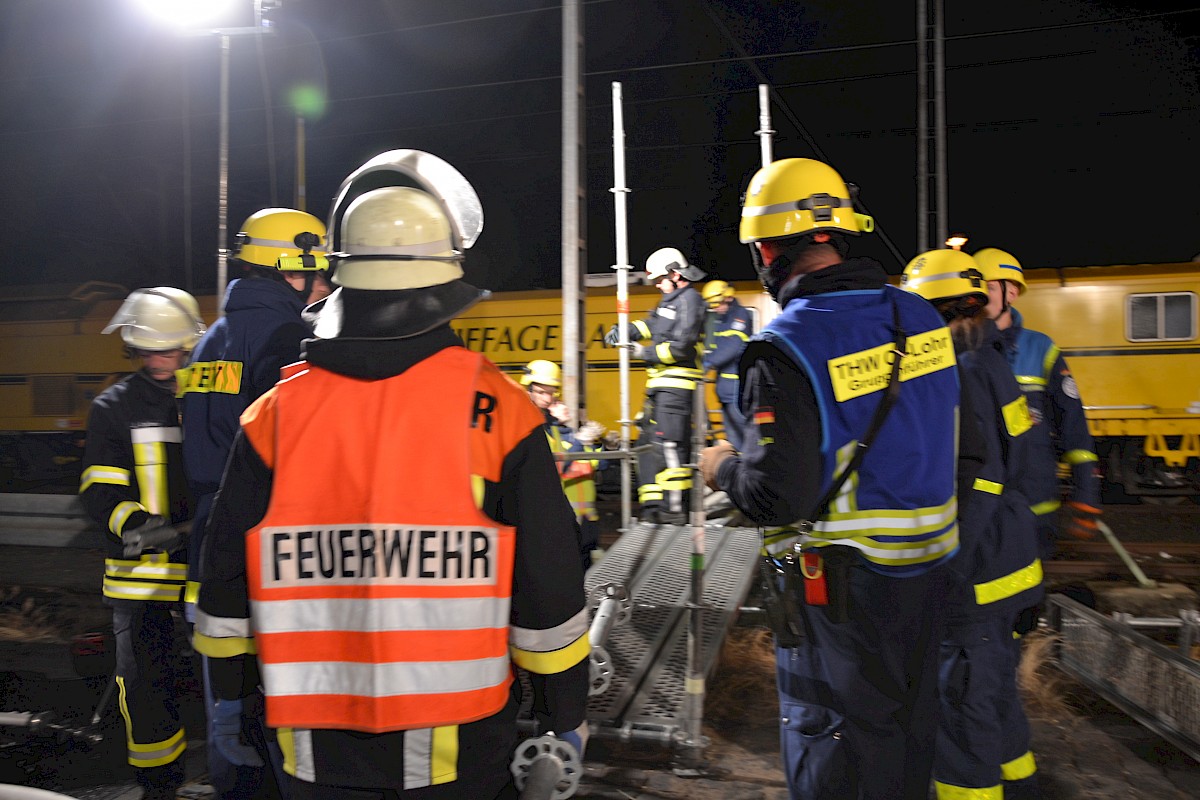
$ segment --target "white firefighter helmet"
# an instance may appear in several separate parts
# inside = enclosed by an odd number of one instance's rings
[[[648,257],[646,263],[646,284],[651,285],[655,284],[663,278],[669,276],[672,271],[679,272],[683,278],[689,281],[695,281],[702,280],[707,274],[700,268],[690,264],[679,249],[671,247],[665,247],[657,250]]]
[[[172,287],[155,287],[136,290],[129,295],[102,333],[108,334],[120,328],[123,341],[131,348],[148,351],[191,350],[206,330],[197,302],[188,292]]]

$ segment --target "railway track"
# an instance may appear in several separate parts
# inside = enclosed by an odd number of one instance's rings
[[[1149,578],[1172,580],[1200,579],[1200,542],[1159,541],[1143,542],[1122,542],[1123,546]],[[1068,578],[1097,577],[1111,574],[1128,575],[1128,570],[1110,545],[1102,541],[1086,542],[1058,541],[1056,558],[1043,565],[1047,576]]]

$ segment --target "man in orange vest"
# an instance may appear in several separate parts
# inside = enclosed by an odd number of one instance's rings
[[[317,338],[306,343],[306,360],[246,410],[210,521],[195,636],[196,649],[210,657],[217,698],[237,700],[262,682],[268,725],[278,731],[291,798],[490,798],[515,796],[509,769],[521,696],[513,665],[529,672],[536,721],[583,752],[587,734],[588,624],[580,563],[561,554],[576,550],[575,526],[543,431],[542,416],[523,390],[481,355],[465,349],[448,323],[485,294],[461,280],[463,254],[482,229],[482,211],[471,185],[448,163],[419,151],[392,151],[374,159],[346,180],[331,213],[335,292],[309,310]],[[382,172],[394,172],[404,185],[379,187]]]

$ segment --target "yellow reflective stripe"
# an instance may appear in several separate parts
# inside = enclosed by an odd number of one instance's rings
[[[239,394],[243,369],[243,362],[227,361],[213,361],[211,362],[197,362],[176,371],[177,397],[182,397],[186,392],[207,393]]]
[[[106,484],[124,486],[131,485],[129,470],[114,466],[100,465],[93,465],[86,468],[83,472],[79,492],[82,493],[93,484]]]
[[[454,782],[458,779],[457,766],[459,747],[458,725],[449,725],[432,728],[431,783],[435,785]]]
[[[170,506],[167,495],[166,452],[164,442],[134,442],[133,447],[136,473],[142,504],[150,514],[169,516]]]
[[[472,474],[470,477],[472,494],[474,502],[477,508],[482,509],[486,490],[485,480],[481,475]]]
[[[950,553],[958,546],[959,532],[957,523],[944,533],[934,538],[909,540],[898,542],[880,542],[868,536],[853,538],[816,539],[802,536],[793,530],[791,537],[778,536],[768,545],[763,545],[768,554],[779,555],[791,549],[793,544],[800,543],[817,548],[830,545],[845,545],[857,549],[863,557],[874,563],[886,566],[900,566],[934,561]]]
[[[720,378],[738,379],[739,375],[735,373],[718,373]]]
[[[138,511],[146,511],[148,510],[139,503],[134,501],[121,501],[113,510],[110,514],[108,525],[110,531],[119,536],[122,534],[123,527],[131,514]]]
[[[193,581],[187,581],[185,585],[184,597],[184,601],[189,604],[194,605],[198,603],[198,595],[200,586],[199,582]]]
[[[289,775],[296,777],[296,748],[295,733],[294,729],[284,727],[275,729],[276,736],[283,758],[283,770]]]
[[[168,553],[148,553],[135,560],[130,560],[110,558],[105,560],[105,574],[110,577],[149,580],[182,584],[186,581],[187,564],[178,562],[170,562]]]
[[[1039,586],[1043,580],[1043,571],[1040,559],[1035,559],[1032,563],[1008,575],[974,586],[977,605],[984,605],[1008,598],[1018,594],[1023,591]]]
[[[1016,375],[1014,376],[1017,382],[1017,383],[1023,386],[1043,386],[1047,385],[1047,381],[1045,378],[1038,376]]]
[[[1001,495],[1004,487],[1003,483],[998,483],[980,478],[976,478],[973,485],[975,490],[995,495]]]
[[[103,595],[108,598],[117,599],[142,601],[175,602],[179,600],[182,592],[182,584],[177,584],[121,581],[106,577],[103,582]]]
[[[510,655],[515,665],[537,674],[555,674],[563,672],[581,662],[590,655],[591,649],[586,632],[572,643],[558,650],[542,652],[525,650],[510,645]]]
[[[664,342],[655,346],[654,351],[661,363],[668,364],[675,364],[676,360],[671,351],[669,342]]]
[[[655,483],[667,491],[680,491],[692,487],[692,470],[687,467],[671,467],[658,472],[655,477]]]
[[[1035,516],[1042,516],[1053,512],[1059,509],[1061,505],[1061,501],[1057,500],[1049,500],[1035,504],[1030,507]]]
[[[1064,462],[1073,466],[1084,463],[1094,462],[1098,462],[1098,456],[1094,453],[1090,451],[1081,449],[1067,451],[1062,458]]]
[[[1003,789],[1001,785],[983,788],[976,788],[960,787],[935,781],[936,800],[1003,800]]]
[[[257,653],[255,638],[232,637],[214,638],[194,630],[192,642],[195,650],[204,655],[216,658],[228,658],[243,655],[253,655]]]
[[[1052,344],[1045,354],[1043,361],[1043,375],[1048,379],[1052,369],[1060,353],[1060,349],[1055,345]]]
[[[1010,436],[1015,438],[1031,429],[1033,424],[1027,401],[1023,395],[1005,405],[1001,409],[1006,428]]]
[[[648,326],[644,320],[638,320],[633,323],[633,325],[639,334],[639,339],[643,339],[652,338],[652,334]]]
[[[664,498],[663,488],[655,484],[644,484],[638,487],[638,498],[639,502],[644,503],[650,501],[658,501]]]
[[[1033,753],[1028,751],[1018,758],[1001,765],[1001,776],[1003,781],[1017,781],[1031,777],[1038,771]]]
[[[743,341],[749,342],[749,338],[746,333],[737,330],[729,329],[730,330],[719,331],[714,333],[714,338],[716,337],[731,336],[739,338]]]
[[[657,377],[648,379],[646,384],[646,388],[675,388],[687,390],[694,390],[698,381],[694,379],[688,379],[664,377]]]
[[[142,768],[156,767],[171,763],[180,757],[186,749],[186,743],[185,730],[181,727],[175,734],[168,739],[158,742],[146,744],[133,743],[131,739],[128,743],[128,760],[131,765]]]

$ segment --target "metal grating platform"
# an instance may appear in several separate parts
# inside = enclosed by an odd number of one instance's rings
[[[608,726],[629,726],[671,730],[682,724],[687,670],[687,604],[690,594],[691,526],[638,524],[623,534],[601,562],[587,573],[586,589],[609,583],[625,584],[634,604],[630,620],[613,628],[605,645],[612,659],[613,677],[607,692],[589,699],[588,719]],[[756,530],[710,526],[705,529],[706,569],[704,574],[702,624],[702,671],[710,674],[721,645],[747,593],[761,540]]]
[[[1049,623],[1058,636],[1057,656],[1060,667],[1157,734],[1170,741],[1194,758],[1200,760],[1200,664],[1124,625],[1062,595],[1049,595]]]

